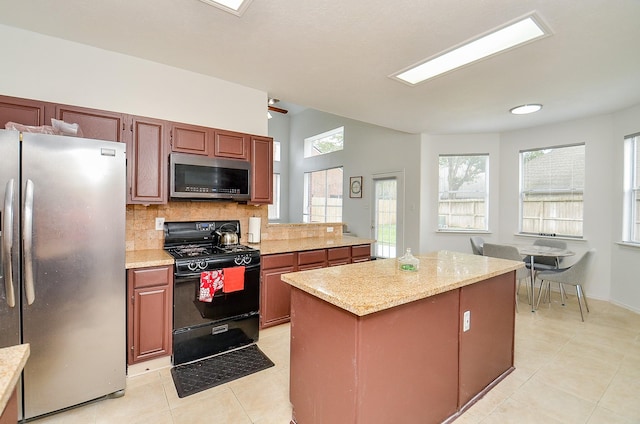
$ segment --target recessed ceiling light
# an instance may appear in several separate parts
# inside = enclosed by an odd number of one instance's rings
[[[251,0],[199,0],[208,4],[233,14],[237,16],[241,16],[248,6]]]
[[[527,104],[523,105],[520,105],[509,110],[513,114],[520,115],[533,113],[538,111],[542,108],[542,104]]]
[[[500,28],[473,40],[466,42],[459,46],[412,67],[392,75],[392,77],[413,85],[434,77],[493,55],[545,36],[550,33],[531,15],[516,22]]]

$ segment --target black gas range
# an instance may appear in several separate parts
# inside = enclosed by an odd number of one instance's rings
[[[173,360],[174,365],[193,361],[256,342],[258,338],[259,318],[260,268],[260,251],[240,243],[240,222],[236,220],[218,221],[166,222],[164,228],[165,237],[164,248],[175,259],[174,279]],[[199,296],[203,276],[210,272],[223,270],[229,273],[229,268],[244,267],[244,289],[228,293],[217,291],[209,301],[202,301]],[[226,232],[227,238],[234,238],[238,243],[221,244],[222,237]]]

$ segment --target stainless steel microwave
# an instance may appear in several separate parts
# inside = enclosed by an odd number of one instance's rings
[[[170,197],[180,199],[196,199],[200,200],[213,199],[225,199],[239,201],[250,201],[251,178],[250,180],[251,168],[249,162],[238,160],[214,158],[192,154],[172,153],[170,157]]]

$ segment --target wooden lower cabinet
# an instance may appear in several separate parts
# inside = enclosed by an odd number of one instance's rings
[[[261,256],[261,277],[260,328],[265,328],[285,323],[290,321],[291,307],[291,286],[280,279],[281,275],[292,272],[324,268],[330,266],[345,265],[351,263],[366,261],[370,260],[370,244],[352,246],[344,246],[333,248],[265,255]],[[352,258],[353,247],[359,256]]]
[[[327,249],[327,256],[328,266],[336,266],[343,265],[351,263],[351,246],[340,247]]]
[[[296,271],[296,259],[297,253],[289,253],[266,255],[262,256],[261,261],[261,290],[260,313],[260,327],[264,328],[288,322],[290,317],[290,297],[291,285],[282,282],[280,275]]]
[[[128,295],[127,310],[127,323],[128,365],[163,356],[172,355],[172,315],[173,281],[173,266],[161,266],[157,267],[139,268],[127,270],[127,291]]]
[[[351,246],[351,263],[364,262],[371,260],[371,244],[367,244],[363,245]]]

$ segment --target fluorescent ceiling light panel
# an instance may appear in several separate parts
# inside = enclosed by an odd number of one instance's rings
[[[241,16],[248,6],[251,0],[199,0],[208,4],[219,8],[223,10],[238,16]]]
[[[464,44],[443,54],[439,55],[405,71],[400,72],[391,76],[413,85],[463,66],[547,35],[548,34],[532,15],[528,17]]]

